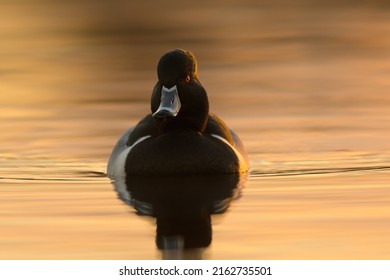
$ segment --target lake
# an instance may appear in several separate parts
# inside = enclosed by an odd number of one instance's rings
[[[278,1],[213,1],[183,2],[171,0],[163,3],[118,0],[112,1],[5,1],[0,2],[0,259],[159,259],[163,258],[220,259],[390,259],[390,36],[390,5],[385,1]],[[225,120],[239,135],[245,145],[251,160],[249,175],[233,179],[199,178],[194,181],[207,188],[196,189],[191,200],[186,192],[176,191],[175,184],[189,179],[173,179],[157,200],[152,183],[141,181],[131,188],[131,198],[106,177],[106,164],[112,149],[121,134],[150,111],[150,96],[156,80],[156,65],[161,55],[175,47],[192,51],[198,59],[200,80],[208,93],[211,111]],[[208,237],[213,240],[207,248],[187,250],[160,250],[156,246],[157,222],[161,213],[200,213],[204,208],[211,209],[206,215],[212,225]]]

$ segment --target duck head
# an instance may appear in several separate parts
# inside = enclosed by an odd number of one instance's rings
[[[151,103],[152,114],[158,127],[163,130],[178,129],[191,129],[203,133],[206,126],[209,113],[209,105],[206,91],[201,84],[198,78],[197,69],[197,62],[195,56],[190,52],[181,49],[177,49],[164,54],[160,59],[157,68],[158,81],[155,86],[152,94]]]

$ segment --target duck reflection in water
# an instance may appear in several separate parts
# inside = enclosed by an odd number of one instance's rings
[[[163,259],[201,259],[205,248],[211,244],[212,238],[211,214],[224,214],[232,201],[238,198],[246,179],[244,174],[233,173],[235,174],[211,175],[152,176],[127,176],[125,180],[115,180],[113,183],[120,199],[135,209],[137,214],[156,218],[156,246],[161,250]]]

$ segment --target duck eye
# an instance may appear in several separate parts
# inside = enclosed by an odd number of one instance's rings
[[[189,74],[187,77],[186,75],[185,82],[185,83],[189,83],[191,78],[190,78]]]

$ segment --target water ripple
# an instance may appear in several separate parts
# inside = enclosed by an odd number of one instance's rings
[[[82,163],[74,161],[61,161],[49,159],[33,158],[0,158],[0,181],[46,181],[69,182],[99,181],[103,178],[106,178],[106,173],[100,170],[105,170],[105,163]]]
[[[390,157],[383,155],[358,155],[350,156],[337,154],[337,156],[328,154],[320,159],[305,159],[304,155],[285,156],[267,155],[272,161],[263,160],[261,155],[254,155],[251,165],[250,178],[272,177],[280,177],[339,174],[352,173],[383,172],[390,172]],[[100,181],[104,178],[108,180],[105,172],[106,162],[85,163],[68,160],[66,161],[47,159],[5,158],[0,158],[0,181],[47,181],[70,182]]]
[[[356,172],[381,171],[390,171],[390,166],[363,166],[361,167],[354,167],[332,168],[322,168],[304,169],[282,170],[267,171],[255,170],[251,170],[250,174],[252,178],[253,177],[268,177],[291,176],[317,175],[333,174],[342,173]]]

